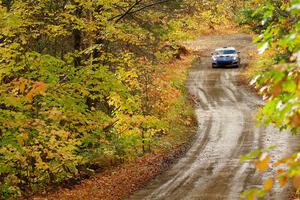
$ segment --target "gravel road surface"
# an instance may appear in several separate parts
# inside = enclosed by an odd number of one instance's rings
[[[259,185],[265,179],[274,172],[270,170],[264,175],[256,172],[252,164],[248,162],[240,162],[240,157],[255,149],[268,147],[272,145],[278,145],[277,149],[273,150],[271,154],[275,159],[284,156],[297,149],[297,142],[299,138],[290,135],[284,132],[280,132],[276,129],[272,127],[267,127],[257,126],[254,116],[259,106],[263,105],[263,101],[245,86],[238,81],[240,75],[249,60],[247,58],[247,53],[255,49],[250,36],[242,34],[235,35],[215,36],[207,36],[195,41],[189,42],[189,47],[201,51],[201,57],[193,65],[187,85],[191,94],[197,97],[198,103],[196,110],[199,126],[198,132],[192,145],[187,154],[168,170],[146,185],[142,190],[138,191],[128,199],[133,200],[225,200],[233,200],[238,199],[242,191],[249,187]],[[210,54],[215,47],[234,46],[241,52],[242,62],[242,67],[237,69],[213,69],[211,66],[211,58]],[[272,193],[264,199],[276,199],[281,200],[288,199],[286,190],[281,190],[277,185]]]

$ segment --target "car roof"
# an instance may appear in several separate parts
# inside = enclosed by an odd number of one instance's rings
[[[237,50],[233,47],[221,47],[223,48],[219,48],[215,49],[215,51],[219,51],[228,50]]]

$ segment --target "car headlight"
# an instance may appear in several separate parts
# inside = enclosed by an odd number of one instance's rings
[[[218,60],[217,59],[217,58],[213,56],[212,59],[214,61]]]
[[[233,60],[236,61],[238,60],[238,57],[233,57]]]

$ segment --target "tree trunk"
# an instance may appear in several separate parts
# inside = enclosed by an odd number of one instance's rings
[[[72,35],[73,33],[74,47],[73,45],[75,52],[76,50],[77,54],[81,51],[82,35],[82,31],[77,28],[75,29],[73,29]],[[81,65],[81,57],[80,55],[76,55],[76,57],[74,59],[74,66],[77,67]],[[82,10],[81,6],[77,5],[77,8],[75,12],[75,16],[78,18],[80,18],[82,15]]]
[[[2,3],[2,5],[6,7],[8,12],[9,11],[10,11],[13,0],[3,0]]]

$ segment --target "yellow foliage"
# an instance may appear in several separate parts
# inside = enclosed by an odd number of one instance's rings
[[[270,178],[266,180],[264,184],[264,190],[265,192],[269,192],[272,188],[274,184],[274,182],[273,178]]]

